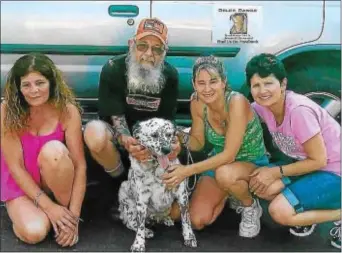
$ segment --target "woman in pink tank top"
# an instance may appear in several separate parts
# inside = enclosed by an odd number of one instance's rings
[[[47,56],[40,54],[29,54],[23,56],[16,61],[8,74],[4,92],[4,100],[1,104],[1,201],[5,201],[8,214],[12,222],[15,235],[24,242],[32,244],[38,243],[44,239],[52,227],[56,235],[56,242],[62,246],[73,246],[78,240],[78,223],[85,192],[86,178],[86,165],[83,147],[80,110],[74,96],[62,77],[61,73]]]
[[[246,70],[247,81],[250,86],[251,93],[255,101],[252,105],[268,129],[274,142],[282,152],[294,160],[287,164],[274,164],[268,167],[260,168],[251,174],[250,188],[257,196],[270,201],[269,212],[273,219],[280,224],[289,226],[290,233],[297,236],[306,236],[311,234],[318,223],[329,222],[334,222],[333,227],[330,232],[332,246],[341,249],[341,165],[340,136],[341,128],[335,119],[331,117],[327,111],[305,96],[286,90],[287,84],[286,72],[283,63],[272,54],[261,54],[252,58],[247,65]]]

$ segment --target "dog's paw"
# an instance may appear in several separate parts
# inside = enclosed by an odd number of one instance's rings
[[[163,225],[170,226],[174,226],[174,221],[169,217],[165,219],[164,219],[163,223],[165,224]]]
[[[184,244],[185,246],[194,248],[197,247],[197,240],[195,238],[191,238],[193,239],[184,240]]]
[[[154,233],[151,229],[145,228],[145,238],[152,238],[154,235]]]
[[[144,243],[140,243],[135,241],[132,245],[131,248],[131,252],[145,252],[145,247]]]

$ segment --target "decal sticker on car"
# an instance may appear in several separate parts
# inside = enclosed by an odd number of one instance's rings
[[[254,44],[259,43],[260,39],[259,37],[262,24],[262,7],[258,6],[242,6],[220,5],[215,5],[213,8],[213,22],[212,43],[217,44]]]

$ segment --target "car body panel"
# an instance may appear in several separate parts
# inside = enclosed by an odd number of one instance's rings
[[[289,48],[296,44],[303,43],[316,40],[319,36],[322,27],[323,7],[323,1],[231,1],[205,1],[201,2],[185,1],[152,1],[152,16],[161,17],[168,26],[169,32],[169,43],[170,47],[181,45],[190,46],[208,46],[217,48],[237,46],[241,49],[235,57],[222,58],[226,68],[229,85],[235,90],[239,90],[246,95],[248,89],[243,84],[245,83],[244,70],[246,63],[253,55],[263,52],[276,53],[280,51],[284,48]],[[223,44],[215,43],[213,36],[215,29],[226,29],[223,24],[218,28],[217,20],[215,9],[220,8],[230,9],[250,8],[255,7],[262,12],[256,21],[261,23],[254,34],[260,43],[250,44],[239,43],[229,44]],[[190,80],[192,67],[194,59],[187,59],[188,63],[186,69],[181,65],[183,61],[173,57],[167,59],[180,69],[180,78],[188,82],[188,85],[181,85],[180,88],[183,99],[190,96],[192,89]],[[227,13],[227,19],[226,30],[229,31],[230,25]],[[189,18],[189,12],[191,12],[191,18]],[[304,15],[309,12],[311,15]]]
[[[50,56],[62,71],[68,83],[80,98],[97,98],[98,80],[102,67],[111,55],[120,54],[127,52],[128,41],[135,33],[136,25],[129,25],[127,16],[119,17],[111,16],[109,12],[110,6],[130,7],[126,1],[42,1],[35,2],[30,1],[1,1],[1,88],[3,88],[5,76],[16,59],[22,54],[30,52],[42,52]],[[150,4],[145,1],[136,1],[133,5],[139,9],[139,14],[131,19],[139,19],[149,16]],[[20,20],[16,17],[20,10]]]
[[[124,1],[41,1],[37,2],[25,1],[1,1],[1,91],[4,87],[6,75],[16,59],[22,55],[32,51],[46,53],[62,71],[66,79],[85,109],[85,117],[95,117],[97,109],[98,81],[102,67],[111,56],[128,52],[127,42],[134,34],[137,25],[141,19],[150,16],[159,18],[168,25],[169,33],[169,49],[166,60],[176,67],[180,75],[180,83],[178,119],[186,119],[189,124],[189,98],[193,90],[191,80],[193,63],[198,56],[212,54],[222,58],[227,71],[228,84],[235,90],[248,94],[248,88],[245,84],[244,68],[248,60],[257,53],[267,52],[276,54],[284,58],[288,55],[293,54],[327,44],[340,45],[339,13],[340,1],[202,1],[136,1],[128,3]],[[217,36],[230,30],[232,24],[228,15],[217,12],[221,9],[245,9],[256,8],[258,15],[247,13],[253,28],[249,30],[259,43],[246,43],[236,42],[228,44],[218,43]],[[20,12],[20,20],[16,17]]]
[[[5,1],[1,1],[1,91],[3,91],[7,74],[13,64],[21,55],[31,52],[40,52],[48,55],[62,71],[67,82],[72,88],[85,110],[84,121],[95,116],[97,109],[98,81],[102,67],[111,56],[127,52],[128,40],[134,35],[136,28],[136,21],[149,16],[150,12],[150,3],[145,1],[136,1],[129,4],[125,1]],[[109,9],[114,6],[127,7],[122,9],[123,16],[113,16]],[[125,9],[132,10],[131,6],[138,8],[138,15],[127,17],[128,13],[124,13]],[[128,23],[133,20],[134,24]],[[20,12],[20,19],[17,18]]]
[[[135,31],[135,25],[127,25],[127,17],[114,17],[109,14],[109,10],[110,6],[122,6],[127,5],[127,1],[1,1],[1,43],[12,44],[32,44],[67,45],[126,46],[128,39],[134,35]],[[133,19],[149,16],[150,11],[149,2],[143,1],[135,1],[133,4],[139,8],[139,15]],[[18,14],[20,14],[20,18],[18,20]]]

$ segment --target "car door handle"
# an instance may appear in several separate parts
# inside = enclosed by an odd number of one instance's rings
[[[138,16],[139,12],[139,10],[138,6],[134,5],[110,5],[108,9],[108,14],[113,17],[124,17],[129,18]]]

